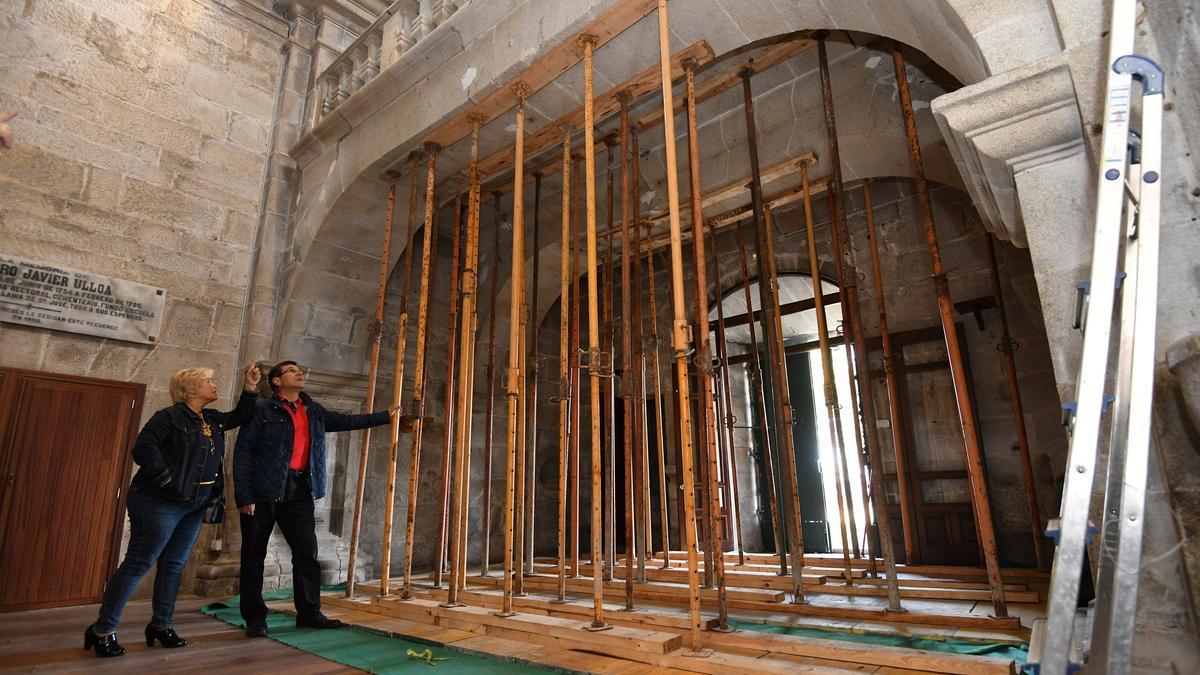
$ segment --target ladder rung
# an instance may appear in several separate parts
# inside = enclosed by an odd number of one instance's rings
[[[1056,544],[1060,541],[1061,531],[1061,518],[1049,519],[1047,527],[1044,533],[1046,537],[1052,539]],[[1100,528],[1089,522],[1087,526],[1085,541],[1085,545],[1090,544],[1093,537],[1100,532]]]

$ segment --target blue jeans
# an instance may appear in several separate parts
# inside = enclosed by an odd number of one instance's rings
[[[181,575],[200,530],[206,505],[197,507],[165,500],[135,489],[128,494],[127,507],[131,525],[131,534],[125,558],[107,585],[94,630],[102,634],[116,631],[123,608],[143,577],[157,564],[157,571],[153,592],[153,615],[151,625],[160,629],[171,627]]]

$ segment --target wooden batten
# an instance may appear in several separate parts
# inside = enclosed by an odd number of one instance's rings
[[[499,87],[477,104],[426,135],[421,142],[433,142],[445,148],[467,136],[472,128],[472,116],[479,116],[489,121],[514,108],[518,102],[518,95],[508,87]],[[602,46],[627,29],[655,9],[655,0],[627,0],[615,4],[581,30],[580,34],[594,37],[596,47]],[[568,40],[557,46],[522,72],[516,79],[525,83],[528,88],[525,98],[552,82],[582,59],[582,52],[573,41]]]

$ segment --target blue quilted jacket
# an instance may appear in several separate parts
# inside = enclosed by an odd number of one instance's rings
[[[290,415],[281,399],[274,396],[258,401],[252,418],[239,431],[233,458],[233,474],[235,486],[235,500],[238,507],[260,502],[281,502],[284,498],[289,465],[292,453],[294,428]],[[390,417],[387,411],[366,414],[348,415],[329,411],[301,391],[300,397],[307,412],[310,432],[309,473],[313,498],[318,499],[325,495],[325,433],[361,429],[389,423]]]

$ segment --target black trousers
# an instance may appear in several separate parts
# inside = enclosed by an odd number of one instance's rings
[[[239,514],[242,542],[239,585],[240,589],[240,611],[247,625],[266,622],[267,608],[262,597],[264,562],[273,528],[277,523],[292,553],[294,603],[299,616],[310,617],[320,614],[320,568],[317,558],[317,539],[315,531],[314,505],[308,475],[304,474],[289,477],[285,500],[277,503],[269,502],[256,503],[253,515]]]

